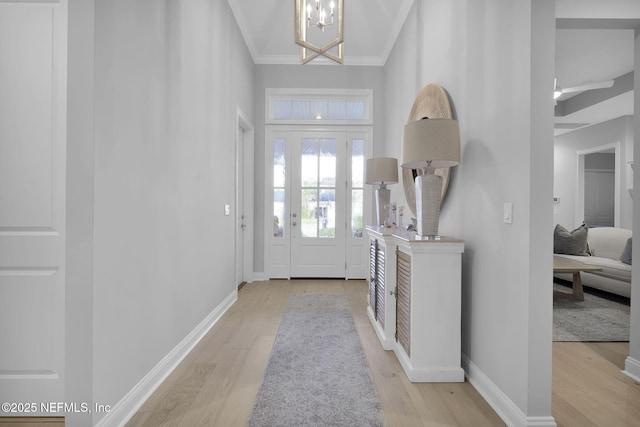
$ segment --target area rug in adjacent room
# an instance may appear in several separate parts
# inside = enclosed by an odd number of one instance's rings
[[[380,403],[375,390],[346,297],[342,295],[295,294],[290,297],[277,334],[262,384],[258,392],[248,425],[254,427],[279,426],[383,426],[384,422]]]
[[[553,303],[553,316],[554,320],[553,341],[612,342],[619,341],[629,341],[630,309],[629,305],[607,299],[585,292],[585,298],[584,302],[555,297]],[[564,289],[556,284],[553,289]]]

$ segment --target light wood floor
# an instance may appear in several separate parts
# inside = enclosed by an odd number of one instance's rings
[[[129,423],[127,427],[152,426],[244,426],[250,414],[289,295],[293,293],[319,293],[342,294],[347,296],[380,399],[388,426],[495,426],[504,425],[496,414],[469,383],[437,384],[410,384],[394,354],[382,349],[366,315],[366,301],[367,286],[365,281],[296,280],[284,281],[257,282],[245,285],[240,291],[238,301],[220,320],[209,333],[142,407]]]
[[[503,422],[468,382],[447,384],[410,383],[393,353],[382,349],[366,315],[366,281],[297,280],[247,283],[240,291],[238,300],[132,418],[126,427],[155,426],[244,426],[247,421],[269,357],[272,346],[288,297],[292,293],[327,293],[347,295],[388,426],[503,426]],[[554,343],[553,380],[553,414],[560,427],[583,426],[640,426],[640,385],[619,374],[629,349],[627,343]]]
[[[554,342],[553,347],[552,413],[559,427],[582,427],[601,426],[634,427],[640,426],[640,383],[634,381],[620,372],[624,369],[624,362],[629,353],[629,342],[597,343],[569,342]]]
[[[3,427],[64,427],[64,417],[0,417],[0,426]]]
[[[500,426],[504,424],[470,384],[410,384],[392,352],[382,350],[366,315],[366,281],[319,281],[273,281],[248,284],[241,289],[238,302],[230,309],[140,409],[127,426],[164,426],[244,426],[249,416],[289,294],[294,293],[334,293],[347,295],[385,415],[388,426]],[[552,413],[559,427],[582,427],[597,426],[640,427],[640,384],[621,374],[628,351],[628,343],[559,343],[553,343],[553,386]],[[0,417],[0,427],[27,427],[64,426],[61,418],[41,418],[21,419]]]

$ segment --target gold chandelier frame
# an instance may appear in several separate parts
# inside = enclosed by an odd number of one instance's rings
[[[337,36],[332,40],[323,46],[317,46],[307,41],[306,36],[306,32],[307,28],[305,14],[305,0],[294,0],[295,4],[295,43],[301,46],[301,57],[302,65],[320,56],[323,56],[340,64],[343,64],[344,54],[343,48],[344,38],[344,23],[343,19],[344,11],[344,0],[337,0],[337,8],[338,12],[337,25]],[[328,51],[337,46],[338,50],[337,56]]]

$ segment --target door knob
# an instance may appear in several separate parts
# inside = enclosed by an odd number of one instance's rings
[[[295,226],[298,224],[294,221],[293,223],[292,221],[292,225]]]

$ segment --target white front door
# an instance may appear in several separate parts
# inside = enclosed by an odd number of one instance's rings
[[[291,277],[345,277],[346,269],[345,257],[346,229],[346,140],[344,132],[297,132],[293,134],[292,149],[293,169],[291,191],[290,226],[291,232]]]
[[[63,402],[65,393],[64,383],[65,273],[66,97],[67,1],[56,2],[0,1],[0,122],[0,402],[7,402],[0,416],[35,415],[49,412],[45,406],[47,402]]]
[[[370,151],[370,134],[368,130],[269,131],[268,142],[267,178],[265,182],[267,211],[265,256],[268,276],[272,278],[311,277],[366,278],[367,254],[368,245],[364,245],[363,230],[366,216],[370,215],[370,197],[363,186],[364,162]]]

